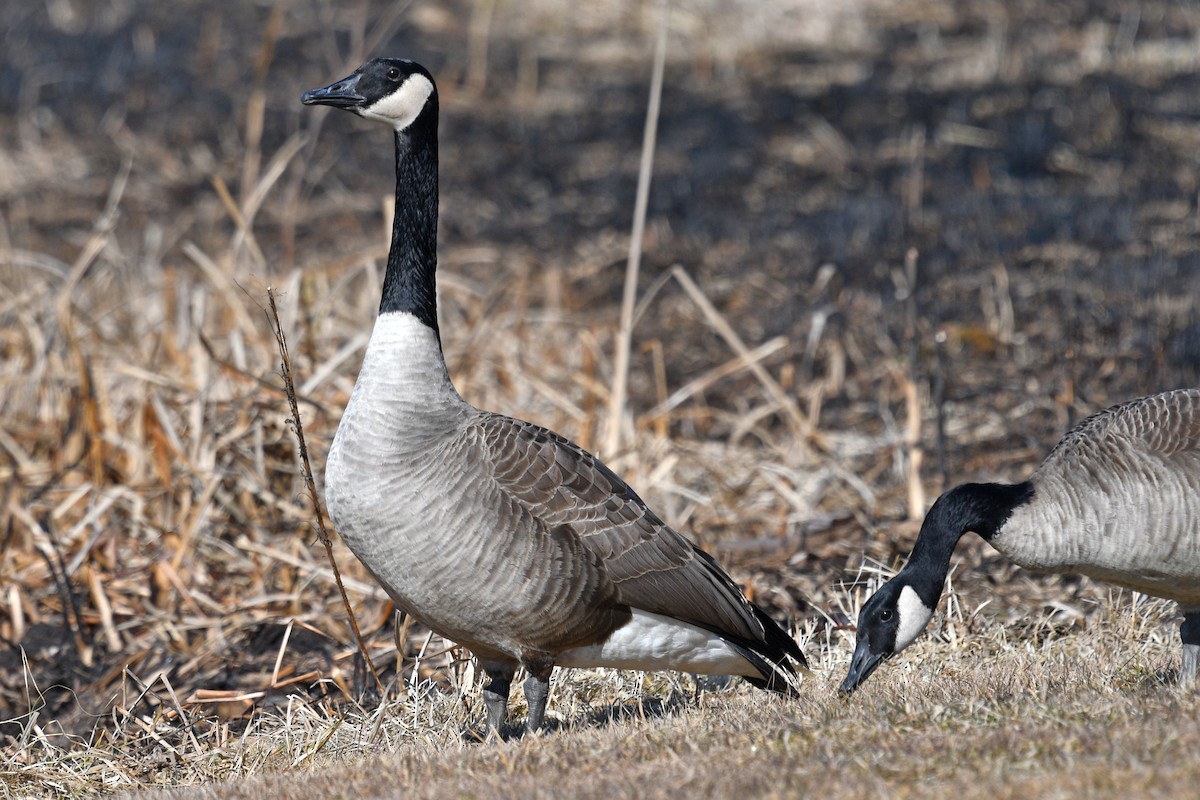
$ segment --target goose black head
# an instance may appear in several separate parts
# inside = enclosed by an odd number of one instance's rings
[[[934,611],[904,577],[902,573],[879,589],[864,605],[860,613],[857,629],[857,643],[848,674],[838,690],[847,694],[853,691],[870,676],[881,663],[910,645],[929,622]]]
[[[304,92],[301,102],[307,105],[323,104],[350,111],[364,118],[385,122],[398,132],[407,129],[429,108],[437,118],[437,93],[432,76],[422,65],[403,59],[377,58],[365,63],[350,75],[325,87]]]

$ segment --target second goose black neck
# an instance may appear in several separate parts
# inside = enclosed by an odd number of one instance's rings
[[[438,215],[438,105],[433,96],[415,121],[405,129],[395,132],[395,160],[396,180],[395,209],[390,246],[380,305],[380,314],[399,311],[411,313],[438,334],[435,275],[437,260],[436,246]]]
[[[944,493],[934,504],[925,519],[911,554],[901,573],[930,609],[936,607],[949,569],[950,558],[961,536],[970,530],[989,540],[1000,531],[1016,508],[1032,501],[1034,494],[1033,483],[1026,481],[1018,484],[980,483],[963,484]]]

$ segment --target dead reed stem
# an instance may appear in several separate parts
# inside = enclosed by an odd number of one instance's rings
[[[329,560],[337,587],[347,613],[348,620],[361,654],[382,696],[387,694],[370,656],[345,589],[333,552],[331,539],[326,526],[314,479],[303,430],[296,392],[291,373],[290,359],[286,339],[278,313],[274,290],[268,287],[268,296],[272,327],[281,357],[281,370],[292,417],[294,431],[298,441],[305,482],[315,514],[319,535]]]
[[[493,16],[497,0],[475,0],[472,6],[468,28],[467,63],[465,83],[468,89],[477,94],[482,92],[486,87],[488,75],[488,49]]]
[[[906,423],[904,439],[908,457],[906,477],[908,519],[921,519],[925,512],[926,497],[920,473],[925,453],[921,443],[922,412],[919,387],[919,355],[917,291],[918,269],[918,251],[911,247],[905,254],[905,277],[907,284],[906,311],[906,334],[909,346],[909,375],[900,377],[905,397]]]
[[[621,316],[616,345],[613,389],[611,394],[608,425],[603,444],[603,454],[609,458],[614,458],[619,449],[628,388],[628,376],[634,315],[650,183],[652,174],[667,43],[667,26],[669,2],[662,0],[649,98],[646,116],[632,230],[626,269]]]

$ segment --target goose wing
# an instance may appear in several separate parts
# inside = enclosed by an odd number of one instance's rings
[[[1101,469],[1105,464],[1116,470],[1131,461],[1148,458],[1171,461],[1195,461],[1200,455],[1200,389],[1182,389],[1136,399],[1110,407],[1091,415],[1074,428],[1056,445],[1039,469],[1041,473],[1073,468],[1081,464],[1093,471]]]
[[[1118,407],[1115,416],[1115,425],[1124,430],[1129,437],[1139,439],[1145,443],[1146,450],[1168,458],[1187,453],[1193,456],[1200,452],[1200,389],[1184,389],[1151,396]]]
[[[601,570],[600,579],[612,583],[618,603],[694,624],[759,650],[772,635],[775,625],[764,626],[761,610],[752,605],[713,559],[659,519],[624,481],[586,450],[545,428],[497,414],[483,414],[473,422],[474,432],[499,486],[522,514],[535,519],[534,527],[551,547],[551,537],[572,536],[596,557],[559,565],[565,580],[591,582],[598,576],[573,573]],[[772,645],[798,655],[800,649],[785,635],[791,647],[771,641]]]

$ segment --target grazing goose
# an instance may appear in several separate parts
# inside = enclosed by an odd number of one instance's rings
[[[881,662],[909,646],[930,621],[943,589],[952,552],[963,533],[975,532],[1020,566],[1036,571],[1079,573],[1132,590],[1178,602],[1184,618],[1180,631],[1183,648],[1181,683],[1194,681],[1200,661],[1200,389],[1187,389],[1137,399],[1094,414],[1067,434],[1028,480],[1017,484],[964,484],[944,493],[928,512],[905,567],[864,604],[859,617],[855,653],[840,692],[850,693],[869,677]]]
[[[393,229],[379,312],[355,386],[328,455],[325,477],[327,510],[346,543],[400,607],[433,630],[471,650],[489,679],[484,695],[489,727],[498,733],[505,715],[510,684],[519,665],[527,671],[528,730],[537,730],[543,721],[552,667],[607,667],[740,675],[759,687],[793,694],[795,665],[808,666],[795,640],[744,595],[710,556],[661,521],[629,486],[592,455],[548,429],[470,406],[458,393],[449,378],[440,343],[435,302],[438,96],[430,72],[409,60],[374,59],[343,80],[303,94],[302,103],[328,105],[386,123],[394,129],[397,183]]]

